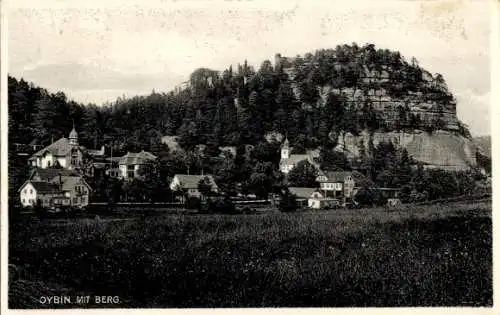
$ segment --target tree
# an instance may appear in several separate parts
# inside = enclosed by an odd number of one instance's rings
[[[144,165],[139,168],[138,174],[140,178],[138,179],[141,181],[144,192],[145,198],[151,202],[166,201],[170,199],[171,195],[170,189],[167,182],[167,177],[162,177],[161,164],[159,160],[149,161]]]
[[[209,178],[207,177],[203,177],[198,183],[198,190],[202,196],[204,198],[212,196],[214,192],[212,189],[212,184]]]
[[[395,170],[395,174],[394,185],[400,187],[409,184],[411,180],[412,176],[411,160],[406,149],[402,148],[400,152],[400,156],[397,164]]]
[[[318,183],[316,182],[317,172],[316,167],[306,160],[299,162],[288,174],[288,179],[290,186],[299,187],[317,187]]]
[[[287,189],[283,195],[282,193],[281,199],[279,205],[279,210],[282,212],[294,212],[297,210],[298,206],[295,195],[291,194]]]
[[[319,164],[321,169],[330,170],[338,170],[336,171],[345,170],[350,170],[351,166],[346,156],[343,152],[339,152],[335,150],[323,147],[320,150]]]

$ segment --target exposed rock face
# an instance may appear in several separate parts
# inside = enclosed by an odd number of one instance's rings
[[[424,69],[420,68],[416,62],[412,61],[411,65],[402,61],[398,55],[385,54],[376,62],[370,61],[372,53],[358,49],[347,57],[330,51],[322,55],[302,59],[283,57],[278,53],[275,57],[275,67],[281,67],[290,80],[296,97],[301,100],[301,89],[297,81],[303,80],[308,75],[312,78],[318,74],[329,79],[319,79],[317,84],[319,99],[315,106],[324,106],[328,96],[332,92],[343,97],[346,107],[352,108],[359,112],[366,108],[376,113],[377,118],[387,126],[370,135],[366,130],[356,137],[351,134],[343,134],[338,139],[337,150],[343,150],[349,158],[355,158],[359,156],[360,141],[367,148],[371,137],[375,146],[382,141],[391,141],[397,146],[404,147],[415,160],[423,163],[426,168],[438,168],[448,170],[466,170],[477,166],[476,155],[477,146],[468,138],[465,126],[458,120],[456,113],[456,104],[452,95],[448,90],[442,76],[438,74],[434,76]],[[385,57],[394,61],[382,61]],[[406,130],[400,132],[387,130]],[[409,133],[407,129],[415,129]]]
[[[455,131],[459,131],[459,122],[456,115],[456,103],[452,100],[445,102],[438,102],[434,94],[424,90],[431,90],[441,83],[428,72],[422,69],[421,83],[422,91],[407,91],[404,95],[392,96],[387,91],[387,86],[400,84],[391,69],[385,65],[377,70],[368,68],[366,63],[358,74],[359,78],[357,86],[346,86],[339,88],[335,88],[328,84],[318,87],[320,98],[318,106],[324,105],[328,94],[334,92],[347,98],[347,103],[359,109],[368,104],[379,113],[381,118],[390,126],[400,119],[399,108],[405,108],[408,116],[414,115],[420,123],[421,127],[434,126],[438,120],[442,125],[436,129]],[[275,57],[275,66],[281,66],[290,79],[296,97],[300,100],[300,91],[295,81],[297,74],[297,69],[293,64],[296,58],[283,57],[277,53]],[[316,64],[305,63],[301,66],[309,69],[317,67]],[[347,65],[338,63],[335,68],[340,72]],[[440,89],[446,90],[445,86]]]
[[[445,131],[438,131],[431,134],[421,131],[415,131],[410,133],[406,132],[390,132],[384,133],[376,132],[371,136],[366,131],[357,136],[347,134],[343,137],[339,137],[337,150],[344,150],[348,157],[355,158],[359,156],[359,148],[362,140],[366,148],[372,136],[372,141],[375,146],[382,141],[391,141],[397,146],[406,148],[409,154],[417,161],[423,163],[425,168],[437,168],[452,171],[466,170],[477,166],[476,157],[476,147],[472,141],[453,132]]]

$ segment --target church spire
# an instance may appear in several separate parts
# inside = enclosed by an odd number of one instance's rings
[[[69,135],[69,139],[70,145],[78,146],[78,135],[76,131],[75,126],[74,119],[73,122],[73,128],[70,133]]]

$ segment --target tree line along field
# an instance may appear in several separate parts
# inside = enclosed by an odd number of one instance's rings
[[[394,306],[492,306],[492,241],[491,200],[415,206],[404,210],[370,209],[285,213],[273,212],[250,215],[226,215],[174,214],[118,220],[40,220],[30,217],[11,224],[9,228],[9,263],[15,265],[17,270],[9,285],[9,308],[43,307],[35,299],[43,294],[92,295],[111,295],[120,297],[120,305],[103,305],[108,307],[295,307]],[[88,308],[104,306],[89,304]]]

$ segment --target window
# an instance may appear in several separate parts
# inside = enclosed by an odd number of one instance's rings
[[[23,200],[22,198],[22,203],[25,204],[26,203],[24,198]]]
[[[33,194],[33,189],[30,189],[30,194]]]
[[[75,196],[73,199],[73,204],[76,204],[77,203],[77,199]]]
[[[23,192],[23,194],[26,194],[27,193],[27,189],[24,189]]]

